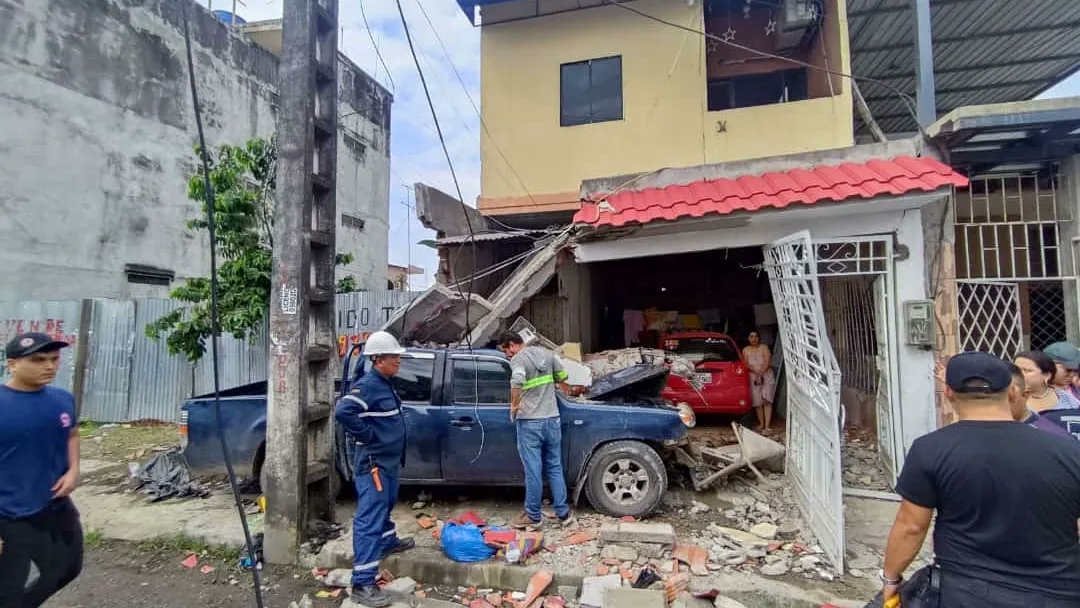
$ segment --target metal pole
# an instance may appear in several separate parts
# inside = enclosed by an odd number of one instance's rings
[[[931,17],[929,0],[911,0],[914,17],[913,23],[915,38],[915,51],[916,97],[918,121],[923,128],[927,127],[936,120],[936,107],[934,77]]]

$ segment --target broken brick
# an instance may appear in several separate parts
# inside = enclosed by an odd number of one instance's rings
[[[672,553],[674,558],[689,565],[692,573],[699,576],[707,575],[708,571],[707,567],[708,555],[705,549],[695,545],[682,544],[684,545],[676,545]]]
[[[563,545],[577,545],[587,543],[597,538],[596,532],[592,531],[579,531],[569,536],[563,541]]]
[[[416,518],[418,524],[421,529],[430,529],[435,527],[437,521],[432,517],[423,515]]]

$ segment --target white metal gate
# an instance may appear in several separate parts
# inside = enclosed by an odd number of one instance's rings
[[[987,281],[960,281],[958,285],[958,318],[960,351],[983,351],[1011,360],[1024,349],[1019,292],[1019,286],[1015,283]]]
[[[769,275],[783,346],[788,393],[788,422],[787,468],[797,501],[815,536],[838,572],[843,573],[844,530],[839,423],[840,411],[840,370],[826,334],[815,253],[809,232],[803,231],[784,238],[764,248],[765,267]]]

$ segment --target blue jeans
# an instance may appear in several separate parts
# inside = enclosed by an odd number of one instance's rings
[[[544,480],[545,476],[551,490],[554,509],[557,516],[563,519],[569,515],[569,510],[565,478],[561,458],[561,422],[558,416],[541,419],[519,419],[516,424],[518,450],[524,467],[526,484],[525,512],[532,521],[537,522],[542,519],[541,506]]]

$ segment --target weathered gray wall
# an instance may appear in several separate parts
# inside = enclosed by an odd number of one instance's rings
[[[0,167],[0,300],[165,296],[168,288],[127,284],[124,264],[145,264],[174,270],[177,280],[208,273],[206,237],[185,234],[183,223],[199,210],[186,196],[186,181],[195,169],[192,147],[195,140],[182,33],[182,0],[0,0]],[[342,125],[338,171],[338,212],[365,219],[363,231],[339,226],[339,250],[353,252],[357,261],[340,272],[355,275],[363,288],[385,289],[389,174],[389,94],[349,64],[343,64]],[[209,145],[238,144],[253,136],[270,136],[274,130],[277,57],[234,34],[192,2],[190,6],[198,83]]]

